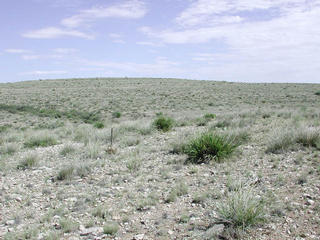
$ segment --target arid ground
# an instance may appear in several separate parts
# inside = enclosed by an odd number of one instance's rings
[[[111,79],[78,79],[31,81],[0,84],[0,239],[209,239],[320,239],[320,84],[259,84],[199,81],[176,79]]]

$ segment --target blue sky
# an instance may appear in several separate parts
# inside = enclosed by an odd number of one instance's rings
[[[1,31],[0,46],[0,65],[1,73],[0,82],[8,82],[38,79],[83,77],[172,77],[194,79],[251,82],[301,82],[320,83],[320,0],[123,0],[2,0],[0,11],[0,27]]]

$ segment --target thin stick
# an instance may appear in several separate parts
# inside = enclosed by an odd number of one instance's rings
[[[113,128],[111,128],[111,148],[113,144]]]

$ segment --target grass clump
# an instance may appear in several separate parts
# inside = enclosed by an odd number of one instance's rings
[[[184,151],[188,156],[187,162],[199,164],[203,163],[207,163],[214,159],[215,161],[220,162],[234,151],[237,146],[231,138],[226,136],[222,136],[215,133],[208,132],[204,133],[190,141],[190,143],[185,146]]]
[[[28,156],[27,156],[17,165],[17,169],[19,169],[24,170],[29,169],[33,167],[38,163],[38,159],[37,155],[33,154]]]
[[[217,118],[216,117],[216,115],[212,113],[208,113],[204,115],[204,118],[209,120]]]
[[[237,228],[245,228],[249,226],[255,225],[264,221],[265,219],[265,211],[264,204],[262,200],[256,197],[251,189],[246,189],[242,188],[237,191],[230,193],[226,201],[225,201],[218,206],[218,211],[219,219],[227,225]]]
[[[17,144],[13,143],[8,143],[6,144],[0,148],[0,154],[1,154],[5,155],[3,154],[13,155],[16,151],[17,153],[17,151],[19,147]]]
[[[320,133],[319,129],[315,128],[301,128],[296,131],[290,130],[286,130],[281,134],[275,133],[271,138],[269,142],[269,145],[267,146],[266,153],[280,153],[286,150],[298,145],[306,147],[311,147],[320,148]]]
[[[30,137],[24,142],[24,146],[28,148],[39,147],[46,147],[58,144],[56,138],[48,133],[45,132],[45,133],[36,134]]]
[[[108,222],[104,225],[103,230],[104,234],[110,235],[114,235],[118,232],[119,228],[119,225],[115,222]]]
[[[68,219],[61,219],[60,221],[60,225],[63,232],[65,233],[69,233],[77,230],[79,226],[77,223],[73,222]]]
[[[95,122],[94,125],[95,128],[100,129],[104,128],[104,124],[101,122]]]
[[[65,156],[75,152],[75,148],[73,146],[69,145],[66,145],[61,149],[60,154],[61,156]]]
[[[122,114],[119,112],[113,112],[112,115],[113,118],[120,118]]]
[[[73,166],[68,166],[70,167],[66,167],[60,170],[57,176],[57,180],[61,181],[66,180],[71,180],[72,177],[74,173],[74,169],[75,170]]]
[[[172,129],[174,122],[174,120],[172,118],[163,116],[164,115],[160,115],[154,120],[153,125],[157,130],[162,130],[160,131],[166,132]]]

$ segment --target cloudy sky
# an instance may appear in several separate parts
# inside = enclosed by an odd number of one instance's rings
[[[80,77],[174,77],[182,78],[253,82],[307,82],[320,83],[320,0],[314,0],[116,0],[1,0],[0,15],[0,65],[1,73],[0,82],[6,82],[36,79]]]

